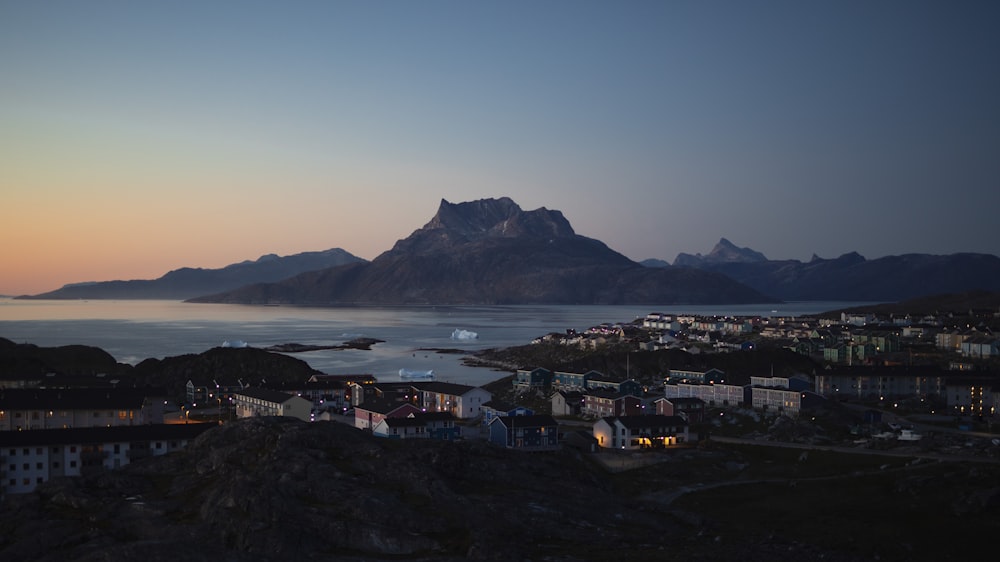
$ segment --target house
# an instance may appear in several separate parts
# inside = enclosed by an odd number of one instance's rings
[[[587,382],[586,390],[592,390],[601,389],[610,390],[622,394],[628,394],[634,396],[642,396],[643,392],[642,385],[633,379],[629,379],[617,381],[604,378],[595,377],[590,378]]]
[[[774,388],[754,386],[751,389],[751,403],[753,408],[759,410],[775,412],[793,416],[798,414],[802,408],[802,400],[805,394],[801,391],[784,388]]]
[[[224,379],[206,379],[189,379],[186,384],[186,400],[187,404],[193,407],[200,403],[206,404],[211,406],[217,403],[220,398],[228,401],[230,398],[234,397],[235,393],[247,387],[242,380]]]
[[[552,386],[553,380],[553,373],[547,369],[541,368],[536,368],[531,370],[519,369],[515,374],[512,384],[516,392],[520,393],[527,392],[534,390],[545,392]]]
[[[472,419],[482,415],[482,405],[492,400],[492,393],[482,388],[459,384],[440,382],[424,382],[412,384],[420,396],[419,403],[422,409],[429,412],[438,411],[446,411],[460,419]]]
[[[960,353],[965,356],[977,358],[993,358],[1000,355],[1000,339],[984,336],[976,336],[967,338],[960,343],[959,348]]]
[[[744,404],[746,400],[746,392],[744,386],[722,384],[678,383],[674,384],[670,383],[664,385],[664,396],[668,398],[681,397],[698,397],[710,406],[738,406]]]
[[[185,448],[188,442],[216,425],[207,424],[161,424],[20,431],[0,432],[0,495],[27,493],[32,492],[37,485],[59,476],[79,476],[105,469],[116,469],[143,458],[162,455]]]
[[[551,396],[551,410],[553,416],[577,416],[581,415],[585,400],[583,392],[577,391],[558,390]]]
[[[655,401],[655,412],[657,415],[674,416],[681,416],[688,420],[689,423],[698,423],[704,420],[705,412],[705,403],[702,399],[694,397],[681,397],[667,398],[660,398]]]
[[[594,423],[593,434],[601,448],[628,449],[661,448],[689,441],[688,422],[680,416],[645,415],[643,416],[614,416],[602,418]]]
[[[504,416],[530,415],[534,415],[534,410],[521,406],[511,405],[496,400],[492,400],[483,404],[482,410],[483,414],[482,421],[482,425],[487,426],[494,418]]]
[[[145,388],[107,388],[39,389],[0,389],[0,431],[121,426],[153,424],[163,423],[163,416],[166,399],[163,389]]]
[[[355,406],[355,428],[372,431],[383,419],[391,417],[406,417],[423,412],[421,408],[409,402],[400,402],[384,399],[380,400],[371,399],[362,404]]]
[[[557,388],[566,390],[585,389],[589,387],[589,381],[598,378],[604,378],[602,374],[592,370],[585,373],[576,373],[561,371],[556,371],[553,375],[552,385]]]
[[[310,421],[310,415],[312,411],[312,402],[301,397],[274,390],[250,387],[242,390],[234,394],[233,401],[237,418],[269,416],[283,416],[292,417],[305,421]]]
[[[454,416],[447,412],[419,412],[412,413],[405,417],[387,417],[380,420],[373,428],[372,435],[394,439],[429,439],[452,440],[457,439],[460,435],[460,427],[456,425]]]
[[[341,411],[350,406],[350,393],[348,385],[342,381],[333,379],[313,377],[304,382],[294,382],[268,383],[264,388],[283,392],[292,395],[300,396],[312,402],[312,407],[314,411],[336,410]]]
[[[528,416],[504,416],[493,419],[489,426],[489,442],[502,447],[521,450],[539,451],[552,450],[559,448],[558,425],[552,416],[546,415],[532,415]]]
[[[723,371],[715,368],[711,368],[704,371],[673,369],[669,369],[666,382],[686,382],[709,383],[725,383],[725,375]]]
[[[640,415],[643,409],[642,400],[638,397],[631,394],[624,394],[610,390],[600,389],[586,392],[583,396],[584,400],[580,415],[594,417],[600,417],[626,415]]]

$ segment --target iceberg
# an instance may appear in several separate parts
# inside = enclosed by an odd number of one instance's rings
[[[423,371],[415,370],[399,369],[399,375],[401,379],[410,380],[434,380],[434,370],[429,370]]]
[[[478,339],[478,333],[461,329],[455,329],[451,336],[452,340],[473,340]]]

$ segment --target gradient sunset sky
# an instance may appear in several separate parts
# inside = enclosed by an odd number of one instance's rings
[[[0,295],[34,294],[81,281],[155,278],[180,266],[216,268],[269,253],[288,254],[338,247],[370,260],[430,220],[440,203],[509,196],[525,209],[560,209],[576,230],[636,260],[710,251],[721,236],[777,259],[831,258],[854,250],[871,259],[901,253],[1000,252],[1000,2],[990,1],[516,1],[0,1]]]

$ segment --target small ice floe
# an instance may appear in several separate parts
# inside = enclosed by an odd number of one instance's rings
[[[434,370],[417,370],[399,369],[399,378],[406,380],[434,380]]]
[[[451,336],[451,339],[456,340],[473,340],[478,339],[478,333],[461,329],[455,329]]]

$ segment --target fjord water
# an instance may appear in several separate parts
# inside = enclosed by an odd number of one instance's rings
[[[17,300],[0,297],[0,337],[19,343],[28,343],[45,347],[78,344],[100,347],[121,362],[135,364],[147,358],[161,358],[205,351],[229,341],[243,341],[256,348],[291,342],[312,345],[336,345],[357,337],[370,337],[385,341],[374,345],[371,350],[326,350],[289,354],[328,374],[370,373],[382,380],[398,380],[399,369],[434,370],[438,380],[474,385],[484,384],[505,375],[488,369],[463,366],[457,353],[437,353],[432,349],[457,349],[467,351],[527,344],[535,337],[569,329],[581,330],[605,322],[627,322],[652,312],[731,315],[796,316],[853,306],[859,303],[829,302],[807,302],[776,305],[676,306],[473,306],[315,307],[201,304],[156,300],[84,301],[78,300]],[[456,329],[478,333],[478,339],[451,339]]]

